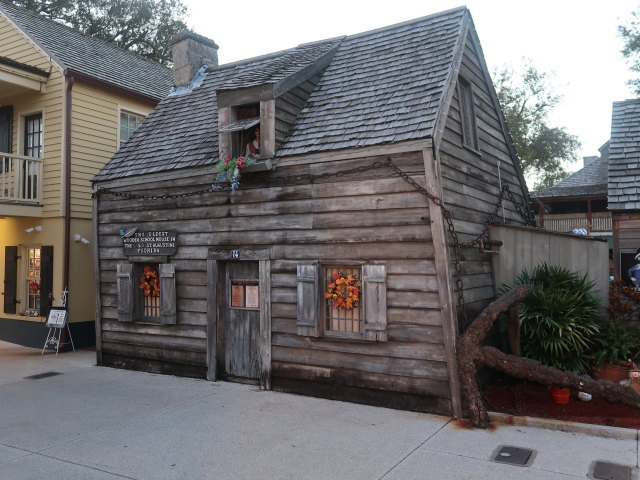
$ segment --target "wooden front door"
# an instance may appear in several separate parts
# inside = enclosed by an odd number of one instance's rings
[[[224,346],[224,375],[229,378],[248,379],[260,379],[260,308],[259,267],[258,261],[227,262],[225,285]]]

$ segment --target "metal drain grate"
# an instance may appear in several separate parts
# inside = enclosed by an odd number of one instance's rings
[[[519,466],[529,466],[533,459],[533,450],[512,446],[502,446],[498,447],[497,451],[493,457],[493,461],[503,463]]]
[[[632,471],[630,467],[601,461],[596,461],[594,465],[593,475],[595,479],[606,480],[631,480]]]
[[[60,372],[51,371],[49,372],[44,372],[42,373],[24,377],[22,378],[26,379],[40,379],[55,376],[63,374]]]

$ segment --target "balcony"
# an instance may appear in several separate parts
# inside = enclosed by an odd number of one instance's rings
[[[580,228],[585,228],[591,234],[612,233],[612,220],[610,212],[594,212],[590,214],[585,213],[571,214],[552,214],[541,216],[536,216],[536,220],[541,227],[549,230],[561,232],[570,232],[575,229]]]
[[[5,203],[28,204],[32,205],[41,203],[42,190],[42,159],[15,155],[4,153],[0,153],[0,202]]]

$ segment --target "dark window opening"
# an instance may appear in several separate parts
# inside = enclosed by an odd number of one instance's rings
[[[43,137],[42,122],[42,113],[35,114],[25,117],[24,149],[24,155],[30,157],[41,158],[42,154]]]
[[[474,150],[478,151],[478,142],[473,94],[471,84],[463,78],[459,78],[459,88],[458,88],[461,123],[463,140],[463,145]]]

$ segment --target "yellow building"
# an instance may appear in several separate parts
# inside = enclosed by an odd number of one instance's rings
[[[93,262],[91,178],[129,137],[145,117],[168,92],[172,84],[170,69],[156,63],[0,0],[0,279],[3,285],[0,315],[0,339],[29,346],[42,346],[46,337],[45,318],[51,306],[58,306],[64,289],[68,289],[69,322],[76,346],[94,345],[94,282],[95,270]]]

